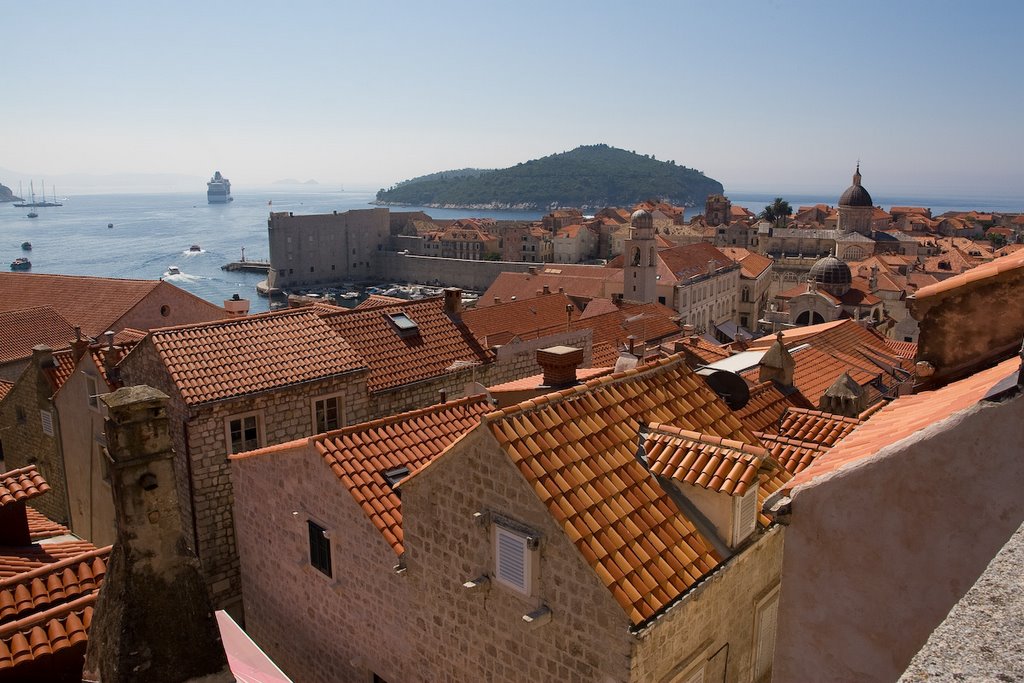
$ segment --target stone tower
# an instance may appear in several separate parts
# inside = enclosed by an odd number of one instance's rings
[[[729,225],[731,218],[731,202],[726,196],[719,194],[711,194],[706,198],[705,213],[705,220],[708,226],[714,227],[720,225]]]
[[[106,424],[108,464],[116,514],[117,535],[90,628],[83,680],[110,683],[144,680],[151,683],[227,683],[235,680],[228,666],[217,622],[196,556],[185,542],[176,490],[172,448],[168,429],[167,396],[149,386],[125,387],[102,398],[110,413]]]
[[[629,237],[624,245],[623,296],[624,301],[643,303],[651,303],[657,300],[656,286],[657,282],[657,253],[653,217],[648,211],[638,210],[632,214]]]
[[[838,219],[837,228],[842,232],[856,232],[867,236],[871,236],[871,220],[874,210],[873,202],[870,194],[862,185],[858,162],[853,178],[853,184],[844,191],[839,200],[838,207]]]

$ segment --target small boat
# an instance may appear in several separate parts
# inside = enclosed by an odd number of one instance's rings
[[[25,251],[31,251],[32,249],[32,245],[30,242],[26,241],[21,244],[21,249]]]
[[[199,244],[192,244],[189,248],[189,252],[201,252],[202,250]]]
[[[170,265],[167,271],[167,275],[177,275],[181,273],[180,268],[174,265]]]
[[[23,257],[19,257],[12,261],[10,265],[10,270],[31,270],[31,262],[27,258]]]
[[[30,211],[27,215],[27,217],[32,218],[36,218],[38,217],[38,213],[34,211]]]
[[[339,299],[347,301],[358,299],[359,296],[358,292],[349,291],[343,293],[338,296]]]
[[[107,227],[109,228],[113,228],[114,226],[114,224],[112,223],[108,223]]]

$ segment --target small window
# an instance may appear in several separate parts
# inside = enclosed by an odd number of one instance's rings
[[[234,418],[228,418],[228,432],[230,447],[230,453],[238,453],[258,449],[261,445],[258,414],[250,414]]]
[[[495,580],[521,594],[528,595],[532,594],[533,572],[533,551],[530,546],[535,545],[528,536],[496,524],[494,528],[495,548]]]
[[[26,424],[27,420],[27,415],[25,409],[21,406],[17,406],[15,410],[16,412],[16,420],[18,424]]]
[[[777,589],[755,606],[754,645],[754,681],[767,680],[772,668],[776,639],[776,631],[778,608],[778,591]]]
[[[756,487],[743,496],[734,498],[734,526],[733,535],[734,539],[733,546],[737,545],[749,536],[754,530],[756,524],[757,510],[757,491]]]
[[[53,416],[51,412],[47,410],[40,410],[41,424],[43,433],[48,436],[54,436],[53,420]]]
[[[161,316],[166,317],[170,316],[170,306],[165,304],[160,307],[160,312]]]
[[[314,416],[314,429],[315,433],[322,433],[339,429],[342,425],[341,412],[341,399],[337,396],[333,396],[314,400],[313,410]]]
[[[310,559],[310,565],[328,577],[332,577],[332,570],[330,540],[327,535],[327,531],[312,520],[308,520],[308,524]]]
[[[388,314],[391,321],[398,329],[401,333],[414,333],[418,331],[418,324],[410,318],[404,313],[398,313]]]
[[[99,392],[98,385],[96,378],[90,375],[86,375],[86,382],[87,400],[89,407],[95,410],[99,410],[98,397]]]

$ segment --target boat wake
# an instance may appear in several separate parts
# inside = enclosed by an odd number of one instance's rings
[[[162,279],[174,283],[195,283],[210,279],[200,276],[180,272],[175,273],[167,270]]]

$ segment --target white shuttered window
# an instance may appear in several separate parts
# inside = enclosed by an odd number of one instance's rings
[[[532,560],[528,537],[499,525],[494,525],[495,551],[495,577],[496,581],[524,595],[529,595],[532,590]]]

